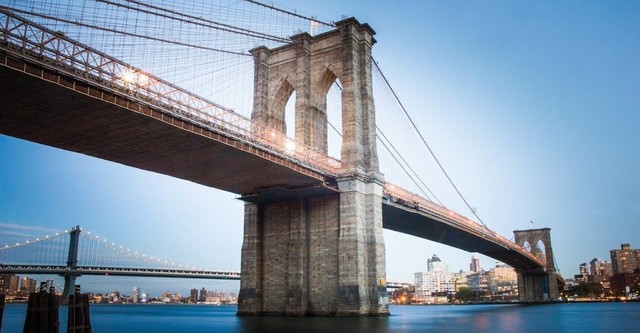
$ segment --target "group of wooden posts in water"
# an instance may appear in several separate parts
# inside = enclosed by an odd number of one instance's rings
[[[60,303],[67,303],[68,310],[67,327],[67,333],[92,333],[90,318],[89,305],[89,294],[80,294],[80,286],[76,286],[73,294],[69,295],[66,299],[56,294],[52,286],[48,291],[44,282],[40,288],[39,292],[30,293],[28,300],[27,308],[24,325],[23,333],[59,333],[60,324],[59,317],[59,307]],[[0,295],[0,331],[2,327],[2,322],[5,300],[5,295]]]

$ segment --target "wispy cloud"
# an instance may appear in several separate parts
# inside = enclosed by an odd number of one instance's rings
[[[0,238],[23,238],[27,239],[37,237],[39,237],[52,234],[60,231],[54,229],[38,226],[31,226],[0,222]]]

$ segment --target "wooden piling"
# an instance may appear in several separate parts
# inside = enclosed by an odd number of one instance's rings
[[[57,296],[54,293],[40,292],[38,293],[31,293],[29,296],[27,310],[23,332],[24,333],[59,333],[59,308]]]
[[[5,301],[5,296],[4,294],[0,294],[0,332],[2,328],[2,323],[3,313]]]
[[[89,303],[89,299],[88,294],[81,294],[79,284],[75,288],[75,294],[69,296],[68,308],[68,312],[67,333],[92,333],[90,318]]]

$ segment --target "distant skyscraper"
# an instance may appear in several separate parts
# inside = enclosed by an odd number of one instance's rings
[[[195,289],[191,289],[190,294],[190,298],[189,296],[190,302],[194,303],[198,301],[198,290],[194,288]]]
[[[621,244],[621,250],[611,250],[610,252],[613,274],[626,273],[633,273],[635,269],[640,269],[640,249],[631,249],[630,244]]]
[[[477,273],[481,271],[479,260],[474,254],[471,259],[470,268],[470,272]]]
[[[198,300],[201,302],[207,301],[206,300],[207,296],[207,292],[205,288],[203,286],[200,292],[200,296]]]
[[[140,298],[140,289],[137,285],[133,290],[132,302],[135,303],[139,303],[141,299]]]

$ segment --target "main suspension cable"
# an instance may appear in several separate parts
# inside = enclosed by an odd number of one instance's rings
[[[277,11],[296,17],[315,22],[322,24],[329,27],[335,28],[337,26],[334,24],[321,21],[313,17],[309,17],[305,16],[289,11],[270,5],[264,4],[257,1],[251,0],[244,0],[244,1],[260,6]]]

